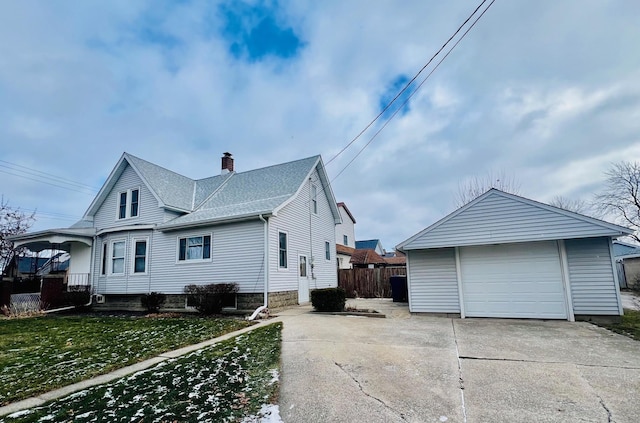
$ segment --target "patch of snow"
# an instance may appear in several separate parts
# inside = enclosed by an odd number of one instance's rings
[[[440,416],[439,421],[444,423],[444,422],[448,421],[448,417],[444,416]]]
[[[31,410],[27,409],[28,410],[24,410],[18,411],[7,416],[9,418],[17,418],[31,413]]]
[[[258,414],[259,415],[245,417],[240,423],[283,423],[279,413],[279,406],[272,404],[263,404]]]
[[[279,381],[279,374],[278,369],[273,369],[270,371],[272,378],[269,382],[269,385],[271,385]]]

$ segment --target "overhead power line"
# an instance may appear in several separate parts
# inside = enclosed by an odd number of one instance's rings
[[[458,28],[440,48],[417,73],[413,77],[412,79],[408,81],[392,100],[388,102],[375,118],[366,125],[353,139],[326,163],[327,165],[337,158],[339,156],[364,134],[374,123],[382,117],[385,113],[398,99],[413,83],[418,77],[432,62],[453,39],[488,0],[483,0],[462,24]]]
[[[449,55],[489,9],[496,0],[492,0],[489,4],[475,19],[472,23],[426,76],[422,80],[376,132],[372,135],[368,141],[358,152],[338,173],[331,181],[332,182],[340,176],[374,140],[390,122],[406,105],[413,96]],[[439,50],[435,53],[423,68],[418,72],[380,113],[375,119],[371,122],[348,144],[335,156],[327,163],[329,163],[341,154],[370,128],[372,124],[380,118],[389,108],[409,87],[426,68],[442,51],[452,40],[478,11],[487,0],[483,0],[481,3]]]
[[[83,183],[78,182],[24,166],[8,162],[4,160],[0,160],[0,172],[10,175],[22,178],[68,190],[93,195],[99,190],[95,188]]]

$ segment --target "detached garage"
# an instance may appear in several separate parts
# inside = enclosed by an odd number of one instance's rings
[[[407,266],[410,312],[458,314],[463,317],[528,318],[573,320],[593,316],[619,316],[623,314],[611,243],[613,238],[633,233],[629,229],[497,190],[491,189],[483,195],[410,238],[396,247],[407,254]]]

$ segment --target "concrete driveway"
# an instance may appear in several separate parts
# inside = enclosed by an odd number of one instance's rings
[[[284,422],[577,422],[640,422],[640,343],[587,323],[485,319],[457,319],[409,315],[406,305],[395,304],[388,300],[358,300],[358,308],[376,308],[389,316],[385,319],[311,314],[309,306],[279,312],[284,322],[280,410]]]

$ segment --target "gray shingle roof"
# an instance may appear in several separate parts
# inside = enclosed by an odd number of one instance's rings
[[[240,173],[231,173],[225,176],[209,178],[197,181],[195,185],[196,204],[206,198],[193,212],[176,218],[159,226],[161,228],[169,228],[196,225],[200,223],[232,219],[247,216],[255,216],[272,212],[295,194],[319,160],[321,156],[314,156],[308,158]]]
[[[125,153],[127,159],[139,172],[149,186],[166,206],[176,208],[183,210],[193,210],[194,190],[197,182],[189,178],[129,154]]]

